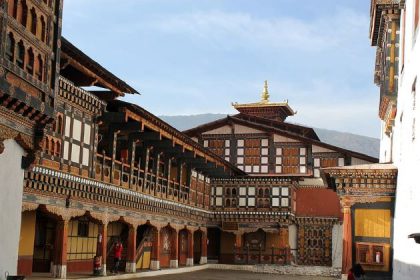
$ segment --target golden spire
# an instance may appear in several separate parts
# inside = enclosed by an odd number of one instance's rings
[[[270,96],[268,90],[268,84],[267,80],[265,80],[264,85],[264,89],[262,93],[262,96],[261,103],[269,103],[269,98]]]

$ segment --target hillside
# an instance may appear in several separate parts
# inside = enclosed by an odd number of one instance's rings
[[[375,157],[378,157],[379,153],[379,145],[380,141],[379,139],[363,136],[350,133],[324,129],[320,128],[313,128],[323,142],[340,147],[362,153]],[[159,116],[165,121],[176,128],[182,131],[209,122],[225,117],[225,114],[200,114],[198,115],[168,116]]]

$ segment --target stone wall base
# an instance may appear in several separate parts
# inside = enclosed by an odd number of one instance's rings
[[[170,268],[178,268],[178,260],[170,260]]]
[[[126,272],[131,273],[137,272],[136,271],[136,263],[134,262],[127,262],[126,265]]]
[[[150,269],[153,270],[159,270],[160,268],[160,261],[152,260],[150,264]]]
[[[67,278],[67,266],[65,265],[52,265],[52,275],[54,278],[65,279]]]
[[[193,258],[187,258],[186,261],[186,266],[193,266],[194,265],[194,261]]]
[[[207,257],[201,256],[199,264],[207,264]]]

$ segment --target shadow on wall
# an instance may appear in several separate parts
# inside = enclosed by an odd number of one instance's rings
[[[394,259],[393,266],[393,280],[418,280],[420,277],[420,265],[412,264],[410,264]]]

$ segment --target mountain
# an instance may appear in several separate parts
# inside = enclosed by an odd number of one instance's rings
[[[379,157],[379,149],[380,139],[350,133],[318,128],[313,128],[323,142],[336,146],[357,152],[363,153],[373,157]],[[205,123],[226,117],[226,114],[200,114],[196,115],[189,115],[167,116],[158,116],[171,125],[181,131],[189,129]]]

